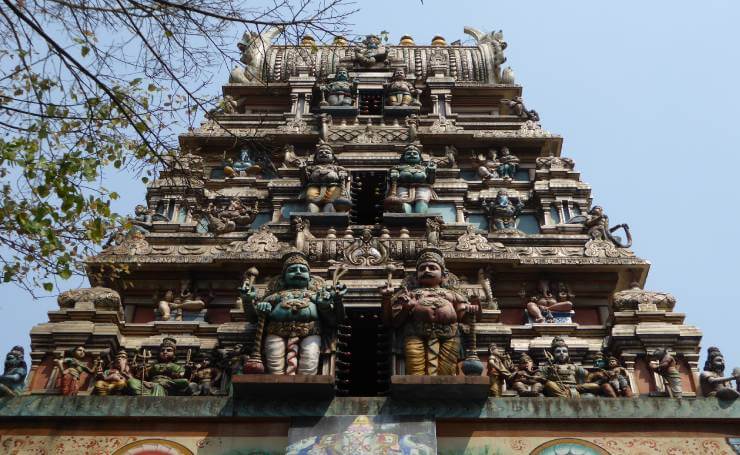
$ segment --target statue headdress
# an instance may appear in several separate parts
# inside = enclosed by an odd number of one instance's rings
[[[533,362],[533,359],[526,353],[522,353],[519,359],[519,364],[522,364],[526,362]]]
[[[177,340],[174,338],[169,337],[165,337],[162,341],[160,345],[160,348],[169,347],[173,347],[171,348],[176,349],[177,345]]]
[[[446,269],[444,258],[441,250],[437,248],[429,247],[421,250],[417,258],[416,267],[424,263],[429,262],[433,262],[439,265],[443,270],[447,270]]]
[[[552,340],[551,345],[551,349],[553,350],[558,347],[563,347],[568,348],[567,344],[563,338],[559,336],[555,336]]]
[[[295,250],[294,251],[290,251],[282,256],[281,260],[283,264],[282,271],[284,272],[289,266],[297,264],[301,264],[306,266],[310,268],[307,256],[302,252]]]
[[[709,371],[713,369],[713,365],[712,362],[715,357],[719,356],[723,356],[719,348],[714,346],[712,346],[707,349],[707,356],[704,367],[704,371]]]

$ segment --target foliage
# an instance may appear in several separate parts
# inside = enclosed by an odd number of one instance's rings
[[[321,37],[343,33],[348,10],[347,0],[275,0],[258,9],[235,0],[91,0],[80,2],[61,0],[0,0],[0,183],[3,189],[0,210],[1,281],[18,283],[32,292],[38,285],[52,291],[54,277],[65,279],[84,272],[83,262],[126,218],[113,213],[110,202],[119,196],[102,185],[106,174],[120,170],[137,173],[145,183],[158,167],[177,161],[177,134],[190,127],[216,104],[218,97],[208,92],[221,84],[211,82],[217,76],[225,80],[226,71],[238,58],[234,44],[245,30],[257,32],[269,26],[282,26],[284,42],[297,42],[299,37],[309,33]]]

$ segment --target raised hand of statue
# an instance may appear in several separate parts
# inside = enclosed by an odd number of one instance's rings
[[[407,294],[403,294],[398,297],[398,301],[401,303],[401,307],[403,311],[405,311],[412,314],[418,303],[418,301],[411,296]]]
[[[432,170],[436,170],[437,166],[437,164],[435,161],[431,160],[427,163],[427,169]]]
[[[256,308],[257,312],[264,314],[269,314],[272,310],[272,305],[268,302],[263,301],[256,304],[255,308]]]
[[[398,180],[398,179],[400,175],[399,171],[395,169],[392,169],[389,174],[389,178],[392,180]]]
[[[245,304],[252,304],[256,301],[257,297],[257,289],[253,286],[247,287],[247,283],[246,281],[239,290],[241,295],[242,301]]]
[[[347,294],[348,290],[348,289],[346,285],[342,283],[338,283],[337,285],[333,287],[332,294],[333,298],[335,301],[340,300],[343,296]]]

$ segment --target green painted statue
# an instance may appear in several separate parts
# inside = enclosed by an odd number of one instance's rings
[[[408,213],[428,213],[430,200],[437,198],[433,188],[436,175],[436,163],[430,161],[425,164],[422,163],[422,155],[417,145],[409,144],[401,156],[400,163],[391,169],[389,175],[389,185],[386,199],[384,204],[386,211]]]
[[[352,106],[354,103],[353,94],[355,90],[356,84],[350,80],[348,70],[343,67],[337,68],[335,77],[333,81],[320,87],[326,99],[321,102],[321,105],[336,106]]]
[[[165,338],[160,345],[157,362],[150,364],[146,363],[146,357],[141,371],[127,380],[129,394],[136,395],[162,396],[175,395],[190,395],[197,394],[198,386],[189,380],[188,366],[180,364],[175,361],[176,349],[176,340],[172,338]]]
[[[262,337],[262,326],[265,332],[264,339],[260,338],[254,343],[264,349],[256,356],[264,359],[267,373],[281,375],[314,375],[318,373],[322,346],[326,346],[333,337],[337,323],[345,317],[341,298],[348,292],[346,286],[335,281],[332,285],[325,285],[324,280],[319,277],[311,275],[307,257],[301,252],[291,252],[282,257],[283,267],[282,274],[268,282],[267,289],[268,295],[262,299],[257,298],[255,288],[242,289],[242,299],[245,304],[245,310],[252,313],[252,319],[258,319],[257,337]],[[256,371],[246,366],[245,371]]]

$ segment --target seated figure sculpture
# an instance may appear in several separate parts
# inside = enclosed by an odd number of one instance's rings
[[[567,284],[563,282],[553,282],[546,280],[540,280],[539,285],[539,295],[531,297],[526,304],[526,308],[527,314],[530,320],[536,323],[554,323],[560,321],[570,322],[570,313],[573,308],[573,304],[571,300],[574,296],[570,291]],[[563,316],[563,313],[568,314],[568,316]],[[527,294],[521,294],[523,298]]]
[[[585,369],[571,362],[567,345],[563,338],[557,336],[553,338],[550,351],[545,351],[548,360],[548,364],[540,369],[543,377],[545,379],[544,388],[545,395],[551,397],[574,398],[579,398],[582,393],[588,393],[594,395],[600,394],[601,388],[600,384],[586,381],[588,373]]]
[[[421,104],[418,99],[418,91],[411,82],[406,81],[406,76],[403,68],[397,68],[394,72],[390,82],[386,84],[386,106],[420,106]]]
[[[127,388],[130,394],[134,395],[157,396],[185,396],[198,394],[198,385],[190,381],[192,366],[188,361],[184,365],[176,362],[176,355],[177,341],[173,338],[166,337],[160,344],[158,355],[158,360],[153,363],[148,363],[145,356],[143,363],[137,367],[138,371],[127,379]]]
[[[27,366],[24,357],[24,349],[20,346],[14,346],[8,353],[5,360],[3,373],[0,377],[0,397],[11,397],[20,395],[23,390],[25,380],[27,373]]]
[[[477,156],[479,166],[477,171],[480,178],[484,181],[490,180],[499,177],[498,170],[500,163],[497,157],[497,151],[494,149],[490,149],[484,154],[482,153]]]
[[[127,394],[127,381],[131,376],[131,372],[128,363],[128,353],[122,348],[110,362],[107,369],[103,370],[101,366],[96,373],[96,379],[93,390],[93,394],[102,396]]]
[[[435,199],[436,195],[433,188],[436,176],[436,163],[430,160],[426,165],[422,163],[422,156],[418,146],[410,143],[406,148],[401,156],[399,164],[391,168],[389,175],[389,184],[384,204],[386,211],[408,213],[427,213],[430,200]]]
[[[520,358],[516,369],[509,378],[508,382],[510,389],[514,391],[521,397],[539,397],[543,396],[544,387],[543,384],[545,380],[535,366],[532,358],[528,354],[523,353]]]
[[[506,189],[502,189],[498,191],[496,198],[492,201],[483,201],[483,206],[487,209],[492,225],[496,231],[509,231],[516,230],[518,223],[518,218],[522,211],[525,205],[519,198],[510,198]]]
[[[326,85],[322,85],[320,88],[326,99],[320,103],[323,106],[354,106],[354,99],[353,95],[357,84],[350,80],[348,70],[344,67],[337,68],[334,80]]]
[[[273,278],[267,284],[267,297],[258,299],[254,286],[242,291],[242,299],[245,305],[245,310],[252,319],[257,321],[258,327],[256,337],[262,337],[262,327],[265,331],[264,340],[260,338],[255,340],[255,345],[264,348],[256,357],[265,359],[266,373],[280,375],[316,375],[319,369],[322,346],[326,346],[334,336],[337,325],[344,317],[342,298],[347,292],[347,287],[340,283],[325,285],[324,280],[311,274],[307,258],[302,252],[288,252],[282,259],[283,267],[281,275]],[[245,372],[249,372],[249,368],[245,368]]]
[[[734,400],[740,397],[740,368],[735,368],[730,376],[724,376],[725,364],[724,357],[719,349],[715,347],[709,347],[707,351],[707,359],[705,363],[704,370],[700,375],[700,385],[703,397],[716,397],[722,400]],[[730,384],[734,379],[737,388],[733,389]]]
[[[446,270],[444,259],[440,250],[433,248],[428,248],[421,251],[416,262],[416,274],[406,278],[401,290],[393,294],[393,290],[388,286],[381,289],[384,295],[384,311],[386,323],[398,330],[402,341],[405,363],[405,371],[407,375],[427,375],[431,376],[456,375],[458,362],[460,358],[460,344],[459,325],[468,323],[470,315],[476,314],[479,310],[478,305],[471,304],[468,299],[457,287],[457,279]]]
[[[304,188],[299,198],[306,200],[309,211],[314,213],[325,212],[347,212],[351,207],[351,199],[349,195],[348,180],[348,173],[344,167],[338,165],[333,151],[330,145],[320,141],[313,158],[313,162],[309,165],[303,162],[298,165],[301,171],[301,178]]]

